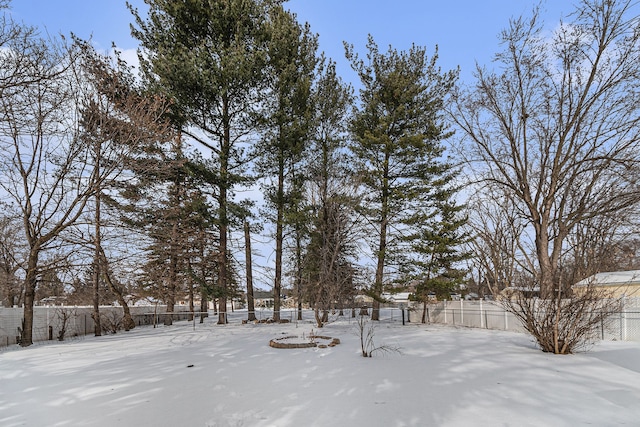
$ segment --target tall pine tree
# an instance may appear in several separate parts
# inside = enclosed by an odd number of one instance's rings
[[[434,195],[433,205],[429,209],[418,212],[414,215],[412,223],[415,233],[407,236],[406,241],[414,257],[410,265],[410,278],[416,285],[414,297],[418,301],[423,303],[423,311],[422,322],[426,321],[426,306],[431,294],[441,299],[450,297],[450,293],[456,291],[464,281],[466,270],[461,267],[462,262],[470,258],[471,254],[464,249],[466,243],[470,241],[469,235],[465,228],[467,217],[464,213],[466,206],[457,204],[454,197],[457,189],[451,184],[457,175],[454,173],[444,176],[440,183],[442,189]]]
[[[308,25],[302,26],[296,20],[296,16],[278,6],[272,11],[269,29],[268,60],[269,85],[269,95],[265,102],[266,107],[264,140],[259,148],[260,158],[258,162],[258,170],[263,174],[267,206],[274,214],[275,238],[274,320],[279,321],[281,303],[285,233],[285,228],[289,227],[300,208],[303,177],[301,164],[310,133],[312,106],[310,100],[311,90],[316,64],[317,36],[311,33]]]
[[[183,133],[199,143],[211,152],[214,175],[211,180],[217,205],[216,222],[219,240],[218,285],[222,290],[218,323],[226,323],[227,288],[231,265],[228,237],[235,188],[247,182],[246,147],[255,129],[254,120],[261,103],[265,75],[267,31],[266,24],[268,13],[279,0],[194,0],[177,2],[173,0],[147,0],[149,14],[146,21],[132,8],[137,27],[132,33],[141,43],[141,67],[150,86],[171,98],[174,103],[172,111],[175,123]]]
[[[402,237],[410,233],[411,214],[430,204],[440,175],[446,173],[448,166],[440,161],[443,151],[440,142],[449,135],[440,115],[444,99],[458,77],[456,72],[442,73],[436,65],[437,54],[428,59],[425,48],[414,46],[408,51],[398,51],[390,47],[387,53],[381,53],[370,35],[368,45],[367,63],[357,57],[352,46],[346,45],[346,55],[361,81],[360,105],[356,110],[351,125],[353,140],[352,149],[359,179],[365,193],[361,201],[360,210],[373,226],[375,238],[370,242],[376,268],[374,282],[370,289],[370,295],[374,298],[372,320],[378,320],[381,297],[389,267],[400,262],[395,256],[400,256]]]

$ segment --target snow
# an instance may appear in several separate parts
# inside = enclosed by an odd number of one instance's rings
[[[353,319],[338,320],[319,330],[312,323],[216,325],[211,317],[202,325],[181,322],[169,327],[145,328],[102,337],[88,337],[69,342],[40,344],[24,349],[15,346],[0,352],[0,425],[7,427],[20,426],[271,426],[515,426],[640,425],[640,342],[600,342],[590,352],[563,357],[540,352],[527,335],[508,332],[392,322],[380,322],[375,329],[375,344],[401,347],[401,353],[375,353],[373,358],[361,358],[359,340]],[[312,332],[340,339],[340,345],[328,348],[276,349],[268,346],[270,339]]]

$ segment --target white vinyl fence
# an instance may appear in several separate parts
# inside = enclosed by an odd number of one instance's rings
[[[526,332],[518,319],[503,309],[499,303],[488,301],[445,301],[435,304],[428,304],[425,319],[427,323],[432,323],[520,332]],[[41,306],[34,308],[33,343],[59,339],[63,323],[65,327],[64,340],[77,339],[94,333],[94,325],[92,317],[93,307]],[[640,299],[627,299],[623,310],[613,315],[608,325],[601,325],[600,338],[604,340],[617,340],[640,341]],[[0,348],[18,343],[23,319],[23,308],[0,308]],[[401,324],[419,324],[422,319],[422,305],[404,309],[393,306],[382,308],[380,312],[380,321]],[[160,324],[164,323],[166,306],[156,306],[130,307],[136,326]],[[122,320],[122,307],[103,306],[100,310],[103,330],[108,333],[111,326]],[[187,320],[199,321],[199,312],[195,313],[197,320],[192,317],[186,306],[176,306],[172,317],[174,321]],[[359,316],[361,312],[359,307],[354,311],[346,307],[343,313],[331,311],[330,317],[334,320],[339,319],[351,321],[353,316]],[[246,321],[248,313],[246,310],[227,311],[227,322],[233,323]],[[298,322],[298,312],[294,309],[281,310],[280,317],[283,321]],[[259,321],[266,321],[274,316],[271,309],[256,309],[255,316]],[[303,323],[314,323],[314,311],[306,309],[303,313]],[[210,321],[217,321],[217,314],[209,311]],[[370,307],[366,315],[371,314]]]
[[[65,327],[64,340],[78,339],[94,333],[94,324],[92,316],[93,307],[45,306],[35,306],[34,314],[33,343],[59,339],[62,328]],[[23,318],[23,308],[0,308],[0,348],[19,343],[20,332]],[[155,306],[130,307],[133,320],[137,326],[163,324],[166,313],[166,306]],[[103,333],[109,333],[112,326],[116,326],[122,319],[122,307],[102,306],[100,310]],[[408,319],[408,312],[391,306],[380,311],[380,321],[400,323]],[[189,320],[194,322],[194,329],[200,321],[200,313],[195,311],[195,319],[188,310],[188,306],[176,305],[171,316],[174,321],[180,321]],[[355,321],[355,317],[361,313],[361,306],[356,309],[331,310],[329,314],[330,321],[341,319],[348,322]],[[248,310],[227,310],[225,320],[229,323],[242,323],[247,321]],[[280,313],[280,320],[298,324],[298,311],[294,309],[283,309]],[[269,322],[273,317],[273,310],[259,308],[253,313],[258,322]],[[313,310],[306,309],[302,311],[302,318],[300,322],[313,325],[315,321],[315,314]],[[218,315],[212,309],[207,314],[210,318],[209,322],[218,322]],[[367,315],[371,314],[372,309],[368,308]]]
[[[93,307],[49,306],[35,306],[34,312],[33,343],[37,342],[60,339],[64,327],[63,339],[68,340],[94,333],[94,324],[92,316]],[[19,343],[23,319],[23,308],[0,308],[0,348]],[[131,314],[136,325],[150,325],[164,322],[166,306],[150,306],[130,307]],[[122,320],[123,312],[122,307],[106,306],[100,307],[101,325],[105,333],[117,328]],[[173,320],[187,320],[189,316],[188,307],[182,306],[175,306],[175,312],[172,316]]]
[[[492,301],[461,301],[445,301],[434,304],[428,304],[425,319],[426,323],[438,323],[442,324],[520,332],[526,331],[518,319],[513,314],[506,312],[500,304]],[[640,341],[640,298],[626,299],[622,311],[613,315],[607,324],[602,324],[600,330],[600,339],[605,340],[615,340]],[[421,306],[416,306],[409,310],[409,318],[411,322],[418,323],[422,321],[423,311]]]

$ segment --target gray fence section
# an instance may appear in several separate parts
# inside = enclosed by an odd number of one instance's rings
[[[517,332],[526,332],[521,323],[513,314],[509,313],[498,303],[490,301],[462,301],[445,301],[435,304],[428,304],[425,318],[425,322],[469,327],[501,330]],[[601,339],[608,340],[640,341],[640,299],[626,299],[624,303],[624,309],[618,313],[613,314],[608,321],[601,325],[599,333]],[[422,306],[417,306],[410,309],[409,316],[411,322],[421,322],[423,314]]]

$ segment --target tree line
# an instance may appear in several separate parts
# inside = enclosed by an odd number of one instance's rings
[[[473,86],[458,83],[458,70],[444,71],[437,65],[438,53],[416,45],[404,51],[381,50],[370,35],[364,59],[346,42],[345,55],[360,80],[357,92],[337,74],[335,62],[319,51],[317,36],[278,0],[185,1],[147,0],[145,15],[131,6],[133,36],[140,42],[138,74],[122,60],[97,53],[89,42],[75,38],[43,38],[36,28],[12,21],[5,8],[0,35],[1,177],[3,214],[0,220],[3,305],[25,305],[21,345],[31,345],[33,306],[43,292],[91,298],[97,335],[101,334],[99,303],[116,300],[126,308],[128,294],[145,295],[166,303],[169,313],[179,300],[217,303],[218,323],[225,323],[228,301],[246,291],[250,315],[253,307],[252,234],[267,233],[272,241],[274,267],[268,278],[274,294],[274,320],[278,322],[284,293],[314,308],[319,327],[330,309],[352,306],[358,293],[373,298],[372,319],[377,320],[385,291],[410,287],[414,299],[425,304],[433,294],[441,298],[462,284],[496,292],[514,286],[538,287],[542,296],[570,295],[570,285],[602,269],[636,267],[638,186],[638,21],[630,1],[583,0],[568,23],[563,23],[547,38],[538,8],[528,17],[513,19],[501,35],[503,48],[494,71],[478,65]]]

